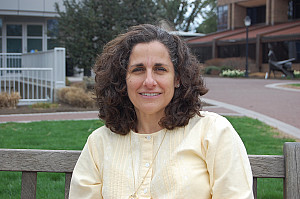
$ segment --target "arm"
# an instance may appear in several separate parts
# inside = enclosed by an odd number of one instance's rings
[[[81,198],[90,199],[88,198],[98,199],[102,198],[102,181],[101,176],[99,156],[99,152],[95,146],[96,146],[93,139],[91,135],[88,139],[87,143],[86,143],[78,160],[74,169],[71,181],[69,197],[71,199],[76,199]]]
[[[211,130],[206,140],[207,148],[207,166],[210,177],[210,182],[212,189],[212,193],[213,199],[227,198],[234,199],[252,199],[253,197],[252,185],[253,181],[252,173],[250,163],[248,159],[247,153],[243,143],[239,136],[234,129],[227,119],[221,117],[217,117],[214,123],[212,123]]]

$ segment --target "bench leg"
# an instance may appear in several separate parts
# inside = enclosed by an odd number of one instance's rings
[[[254,199],[257,199],[257,178],[253,178],[253,191]]]
[[[36,199],[36,194],[37,176],[37,172],[22,172],[22,184],[21,195],[21,199]]]
[[[284,197],[286,199],[291,199],[300,198],[300,189],[299,191],[300,183],[300,144],[296,142],[294,143],[288,143],[288,142],[284,144],[285,169],[286,173],[285,176]]]
[[[69,197],[70,183],[72,177],[72,173],[65,173],[65,199],[68,199]]]

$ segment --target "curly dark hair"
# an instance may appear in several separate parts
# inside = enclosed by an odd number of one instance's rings
[[[185,42],[181,40],[178,36],[170,34],[164,30],[156,26],[147,24],[130,27],[128,32],[120,35],[105,45],[102,53],[97,58],[94,68],[96,85],[95,83],[96,98],[99,108],[99,117],[106,122],[106,126],[115,133],[124,135],[130,132],[130,130],[137,131],[137,116],[133,105],[129,98],[127,93],[126,76],[129,59],[132,50],[134,46],[140,43],[148,43],[152,41],[158,41],[165,45],[169,52],[170,58],[173,64],[175,71],[175,76],[180,78],[180,87],[175,89],[174,95],[171,101],[165,109],[165,117],[161,118],[159,125],[169,130],[187,125],[190,119],[197,114],[200,115],[201,105],[201,101],[199,97],[208,91],[205,86],[202,78],[200,74],[200,65],[195,56],[192,55]]]

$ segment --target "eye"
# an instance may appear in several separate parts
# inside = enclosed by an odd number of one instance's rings
[[[145,70],[143,67],[136,67],[132,69],[131,72],[134,73],[141,72]]]
[[[162,66],[159,66],[155,68],[155,71],[159,71],[164,72],[168,70],[166,68]]]

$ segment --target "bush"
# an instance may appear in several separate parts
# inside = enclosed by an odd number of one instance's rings
[[[205,62],[205,66],[207,67],[212,66],[216,66],[221,68],[221,71],[230,69],[231,70],[243,70],[245,69],[246,59],[245,57],[232,57],[228,58],[216,58],[208,60]],[[256,69],[255,62],[254,60],[250,59],[248,59],[248,63],[249,71],[256,72],[257,72],[258,69]]]
[[[245,76],[245,71],[243,70],[244,71],[238,70],[223,70],[221,74],[220,75],[220,76],[227,77],[241,77]]]
[[[295,71],[293,72],[294,74],[295,79],[296,78],[300,78],[300,71],[293,70]]]
[[[94,88],[95,82],[95,78],[93,77],[89,77],[85,76],[84,75],[83,80],[86,85],[87,89],[91,90],[92,89]]]
[[[17,92],[13,92],[9,94],[5,92],[4,93],[0,93],[0,108],[4,107],[15,108],[16,108],[17,104],[18,104],[19,100],[21,97],[19,93]]]
[[[81,88],[75,87],[64,87],[66,88],[61,88],[58,92],[58,97],[59,101],[60,101],[73,106],[86,108],[90,107],[92,108],[96,106],[94,98],[93,100],[93,95],[91,92],[87,93]]]
[[[224,59],[220,58],[213,58],[215,59],[206,60],[205,63],[206,66],[222,66]]]
[[[75,82],[70,85],[72,87],[80,88],[84,90],[85,92],[87,90],[87,86],[85,82]]]
[[[209,66],[204,69],[204,74],[211,75],[218,75],[220,73],[221,69],[220,67],[214,66]]]

